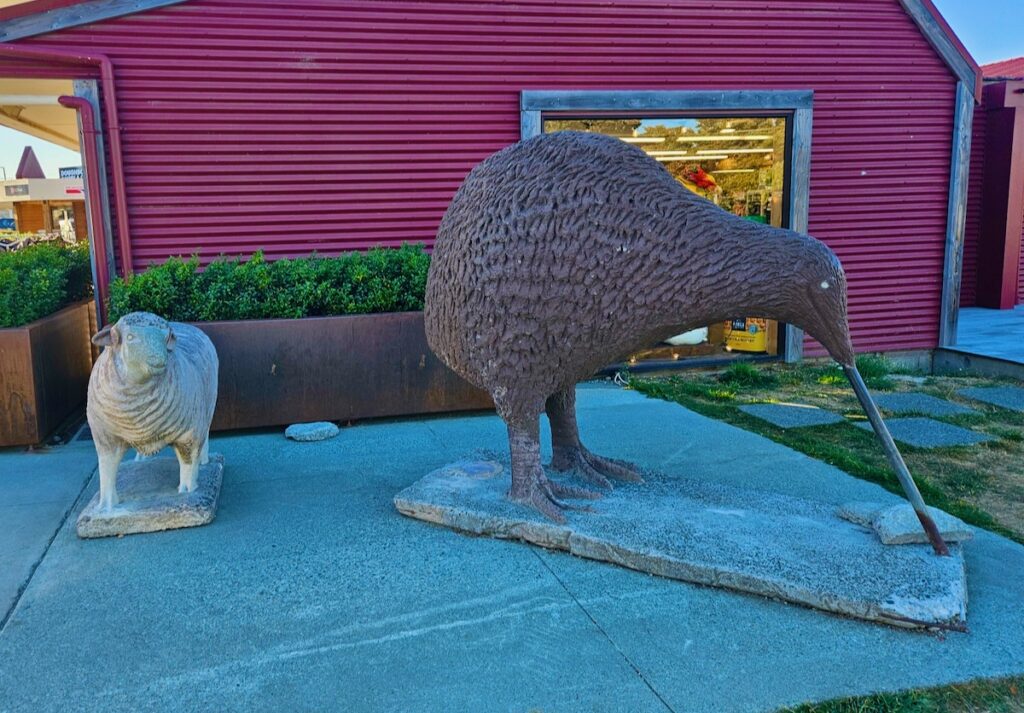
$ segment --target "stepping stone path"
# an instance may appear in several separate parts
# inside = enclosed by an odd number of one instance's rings
[[[842,422],[846,420],[841,416],[832,412],[815,407],[789,404],[749,404],[740,406],[740,410],[784,429],[789,428],[817,426]]]
[[[890,375],[891,379],[908,383],[914,384],[919,386],[925,384],[928,378],[923,376],[893,374],[895,375]]]
[[[894,439],[918,448],[930,448],[973,445],[978,443],[995,440],[993,436],[923,417],[887,419],[885,421]],[[870,422],[860,422],[855,425],[863,430],[872,431]]]
[[[977,414],[975,410],[941,399],[925,394],[913,392],[903,392],[901,393],[886,393],[874,394],[874,399],[879,406],[895,413],[903,413],[912,412],[923,413],[933,416],[942,416],[972,414]]]
[[[975,387],[958,390],[959,395],[1011,410],[1024,412],[1024,388],[1011,386],[998,386],[996,387]]]

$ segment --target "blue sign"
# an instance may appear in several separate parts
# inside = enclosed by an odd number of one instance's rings
[[[83,179],[83,169],[80,165],[76,167],[63,167],[59,168],[59,178],[64,179]]]
[[[0,230],[15,230],[16,226],[14,218],[0,218]]]

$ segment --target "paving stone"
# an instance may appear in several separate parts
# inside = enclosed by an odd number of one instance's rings
[[[748,404],[739,407],[741,411],[762,419],[782,428],[806,427],[838,423],[845,420],[842,416],[826,410],[811,406],[791,404]]]
[[[995,440],[993,436],[923,417],[885,419],[891,435],[894,439],[918,448],[930,448],[973,445],[978,443]],[[857,427],[868,431],[872,430],[870,423],[865,421],[856,424]]]
[[[886,508],[876,513],[872,525],[883,544],[890,545],[915,544],[927,544],[928,540],[915,511],[909,503],[903,503]],[[943,539],[948,542],[963,541],[972,537],[973,533],[969,526],[961,520],[938,509],[929,507],[928,509]]]
[[[928,545],[884,546],[874,534],[837,517],[832,504],[647,472],[645,484],[621,484],[599,501],[587,501],[588,511],[567,511],[564,525],[552,522],[530,509],[508,501],[509,469],[488,478],[499,469],[458,463],[433,471],[394,497],[395,507],[404,515],[475,535],[517,540],[665,577],[756,594],[863,619],[916,627],[964,624],[966,613],[966,577],[961,548],[952,545],[950,557],[936,557]]]
[[[286,437],[295,441],[306,442],[326,440],[337,436],[340,430],[338,426],[330,422],[312,422],[306,423],[295,424],[288,426],[285,432]]]
[[[136,461],[123,461],[118,469],[117,486],[120,503],[111,510],[100,510],[98,491],[77,519],[77,532],[80,538],[95,538],[169,530],[206,525],[214,519],[221,487],[225,458],[220,454],[210,454],[208,464],[200,466],[196,490],[190,493],[179,493],[179,463],[175,457],[154,457]]]
[[[876,514],[887,507],[885,504],[877,502],[854,501],[845,503],[837,509],[836,514],[840,517],[846,520],[865,527],[871,527]]]
[[[963,389],[957,392],[963,396],[1011,410],[1024,412],[1024,388],[1011,386],[998,386],[996,387],[975,387]]]
[[[874,530],[884,544],[927,544],[928,540],[913,508],[909,503],[890,505],[877,502],[854,501],[842,504],[835,513],[843,519]],[[963,521],[936,508],[928,507],[933,519],[944,540],[954,542],[970,539],[973,535],[973,530]]]
[[[926,383],[928,377],[922,376],[897,374],[893,374],[888,378],[895,380],[918,385],[922,385]]]
[[[972,414],[977,414],[975,410],[927,394],[912,392],[874,393],[874,399],[879,406],[891,412],[898,413],[905,413],[910,412],[923,413],[933,416],[942,416]]]

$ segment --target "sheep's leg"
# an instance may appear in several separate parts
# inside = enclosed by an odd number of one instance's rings
[[[178,493],[194,492],[197,485],[201,447],[190,444],[184,443],[182,444],[175,444],[174,448],[179,461],[180,474]]]
[[[592,484],[607,488],[613,487],[608,478],[632,482],[643,482],[640,472],[635,466],[623,461],[597,456],[584,447],[579,438],[575,406],[575,389],[571,387],[549,397],[546,402],[545,409],[551,425],[553,454],[551,466],[556,471],[573,471]]]
[[[204,465],[208,464],[209,460],[209,435],[208,431],[205,435],[199,456],[199,464]]]
[[[97,443],[98,466],[99,476],[99,509],[108,511],[115,507],[119,502],[116,484],[119,465],[127,449],[122,445],[101,445]]]
[[[550,481],[546,476],[540,461],[539,430],[538,416],[534,416],[528,423],[508,423],[508,427],[511,457],[512,482],[509,497],[512,501],[526,505],[534,509],[555,522],[564,523],[565,519],[562,511],[566,509],[583,509],[561,502],[558,498],[583,499],[596,499],[601,497],[599,493]]]

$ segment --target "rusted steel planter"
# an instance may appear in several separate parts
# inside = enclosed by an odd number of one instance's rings
[[[83,301],[21,327],[0,329],[0,446],[32,445],[41,442],[75,410],[85,402],[89,377],[95,354],[90,339],[96,328],[95,304],[91,301]]]
[[[322,420],[339,421],[493,408],[489,395],[465,382],[436,358],[427,345],[421,312],[307,318],[194,323],[212,339],[221,361],[218,401],[212,427],[216,431]]]

